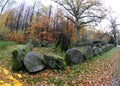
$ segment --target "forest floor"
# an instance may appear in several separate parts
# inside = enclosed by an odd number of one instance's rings
[[[0,50],[0,86],[38,86],[119,86],[120,84],[120,48],[117,47],[101,55],[95,57],[91,60],[87,60],[86,62],[72,66],[72,67],[67,66],[67,69],[62,71],[60,70],[56,70],[46,69],[37,73],[33,74],[30,74],[25,71],[15,72],[12,71],[11,59],[12,55],[11,55],[13,48],[17,45],[11,45],[13,46],[8,46],[6,49],[2,50]],[[33,50],[41,51],[47,52],[45,51],[50,49],[48,48],[38,48]]]

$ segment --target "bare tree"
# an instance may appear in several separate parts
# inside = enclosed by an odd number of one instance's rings
[[[65,16],[66,17],[71,20],[74,24],[76,28],[76,42],[79,43],[80,41],[80,39],[79,30],[83,27],[90,24],[91,23],[96,22],[100,22],[102,18],[103,19],[105,17],[104,8],[102,6],[102,2],[101,4],[100,0],[52,0],[56,3],[57,3],[63,7],[70,15],[74,17],[74,19],[69,18],[71,17]]]
[[[0,11],[1,15],[2,13],[7,6],[8,5],[10,9],[10,6],[14,4],[15,1],[13,0],[1,0],[0,3]]]
[[[36,1],[35,1],[33,6],[32,9],[30,17],[30,24],[32,22],[32,18],[34,14],[34,10],[36,5]]]
[[[110,24],[111,31],[113,35],[114,40],[114,44],[116,47],[117,43],[117,33],[119,32],[118,29],[117,29],[120,24],[117,23],[117,17],[110,16],[108,19],[108,20]]]

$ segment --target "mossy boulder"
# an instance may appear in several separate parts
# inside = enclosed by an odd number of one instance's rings
[[[25,45],[17,45],[15,49],[14,47],[14,50],[12,52],[13,58],[15,58],[19,61],[21,61],[19,62],[23,61],[25,55],[29,52],[30,52],[29,48]]]
[[[32,41],[30,41],[26,43],[26,46],[29,48],[30,52],[33,48],[33,44]]]
[[[12,57],[13,55],[12,62],[12,66],[13,70],[16,70],[16,72],[19,68],[19,70],[23,68],[24,67],[23,64],[23,60],[25,55],[30,51],[28,47],[25,45],[17,45],[19,46],[15,46],[17,47],[13,49],[15,50],[12,51]]]
[[[39,53],[35,52],[30,52],[26,54],[24,59],[23,62],[23,63],[25,67],[28,71],[28,72],[33,73],[37,72],[44,69],[46,66],[43,56]]]
[[[83,56],[80,50],[81,49],[73,48],[66,51],[66,53],[65,60],[67,64],[68,65],[72,65],[77,64],[83,62]]]
[[[57,55],[49,53],[50,54],[46,54],[45,53],[44,58],[48,67],[50,67],[50,68],[59,70],[61,69],[63,69],[61,70],[66,69],[66,64],[64,60],[65,59]]]
[[[94,55],[93,50],[91,46],[89,46],[85,48],[84,53],[85,51],[84,56],[84,60],[91,59]]]
[[[61,50],[62,51],[67,51],[70,47],[71,45],[70,40],[66,34],[62,33],[61,32],[58,36],[56,43],[56,44],[55,48],[57,48]]]
[[[97,47],[93,47],[93,50],[94,56],[100,55],[102,51],[101,49]]]

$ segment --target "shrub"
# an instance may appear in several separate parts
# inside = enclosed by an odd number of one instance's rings
[[[19,33],[20,34],[10,34],[9,37],[10,42],[11,41],[15,41],[19,43],[21,43],[25,41],[24,35],[23,35]]]

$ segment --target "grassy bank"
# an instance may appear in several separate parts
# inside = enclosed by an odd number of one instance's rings
[[[7,41],[0,41],[0,50],[6,49],[9,45],[10,46],[17,44],[15,42]]]

